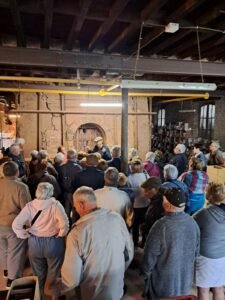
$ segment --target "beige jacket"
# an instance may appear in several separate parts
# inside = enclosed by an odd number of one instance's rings
[[[16,177],[12,177],[8,178],[1,178],[0,181],[0,230],[5,230],[3,229],[11,228],[12,223],[15,218],[26,204],[27,203],[32,200],[31,199],[31,198],[28,187],[23,183]]]
[[[97,209],[80,218],[75,224],[68,236],[67,240],[66,251],[63,265],[61,270],[63,283],[70,289],[74,288],[79,286],[81,291],[81,300],[117,300],[121,299],[123,295],[124,277],[124,273],[133,257],[133,244],[124,221],[119,214],[103,209]]]
[[[96,190],[95,189],[95,193],[97,201],[97,207],[106,209],[111,210],[120,214],[124,219],[128,227],[131,227],[133,223],[133,213],[132,204],[126,192],[122,191],[115,187],[112,187],[104,186],[104,188]]]

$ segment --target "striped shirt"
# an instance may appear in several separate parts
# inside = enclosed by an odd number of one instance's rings
[[[197,194],[201,194],[205,192],[206,185],[208,182],[208,176],[204,171],[196,170],[191,170],[193,171],[188,171],[184,173],[180,176],[179,180],[183,181],[188,187],[190,192]]]

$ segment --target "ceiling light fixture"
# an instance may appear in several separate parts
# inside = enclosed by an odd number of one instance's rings
[[[122,107],[122,103],[100,103],[94,102],[91,102],[87,103],[80,103],[80,106],[83,107]]]
[[[177,90],[183,90],[204,91],[215,91],[217,87],[215,83],[205,83],[185,82],[179,82],[159,81],[148,81],[128,80],[122,80],[120,84],[121,89],[122,88],[135,89],[156,89]]]
[[[196,111],[196,109],[184,109],[182,110],[183,109],[179,110],[179,113],[195,113]]]

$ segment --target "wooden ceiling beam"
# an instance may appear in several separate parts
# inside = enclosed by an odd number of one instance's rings
[[[177,9],[172,12],[172,14],[167,17],[166,18],[166,24],[172,21],[173,20],[177,20],[185,14],[189,13],[201,5],[206,0],[187,0],[183,2]]]
[[[20,47],[26,47],[26,40],[23,28],[21,17],[18,5],[18,1],[16,0],[10,0],[10,4],[11,12],[14,24],[16,30],[17,40],[17,46]]]
[[[133,33],[136,30],[140,27],[140,22],[136,22],[128,25],[112,42],[108,47],[108,49],[107,49],[109,52],[116,48],[124,39],[128,39]],[[141,11],[140,18],[141,22],[145,21],[146,19],[150,17],[151,13],[153,15],[156,11],[160,9],[167,1],[165,0],[151,0],[147,6]]]
[[[221,9],[224,8],[224,3],[223,1],[219,1],[219,3],[215,4],[214,2],[210,2],[208,3],[212,4],[212,8],[207,10],[206,12],[199,15],[196,23],[200,26],[200,25],[209,23],[211,20],[215,19],[219,16],[220,12]]]
[[[219,33],[212,33],[212,32],[202,37],[200,37],[200,44],[201,58],[204,58],[204,51],[208,49],[212,44],[215,45],[215,43],[218,39],[218,37]],[[179,52],[178,55],[180,58],[193,57],[198,57],[198,51],[197,40],[194,40],[192,45],[191,45],[182,51]]]
[[[60,68],[67,68],[72,70],[81,69],[111,71],[118,72],[122,74],[133,74],[134,67],[136,59],[135,57],[131,57],[118,55],[100,54],[84,52],[60,51],[55,50],[39,49],[26,48],[0,47],[0,66],[13,66],[20,70],[20,68],[29,67],[30,69],[39,68],[46,68],[48,71]],[[150,74],[164,74],[179,75],[196,76],[201,74],[198,61],[169,59],[157,59],[140,57],[137,67],[137,73]],[[225,63],[203,62],[202,61],[203,71],[203,75],[206,76],[225,77]]]
[[[45,15],[44,32],[44,36],[43,47],[48,49],[50,45],[51,27],[52,29],[53,14],[54,0],[45,0],[44,5],[45,3]]]
[[[97,41],[103,37],[110,29],[119,16],[125,8],[126,7],[129,0],[117,0],[114,4],[109,14],[109,18],[105,20],[105,22],[101,25],[96,33],[93,37],[89,44],[88,49],[89,50],[93,50],[94,47]]]
[[[196,32],[192,32],[192,33],[188,39],[188,40],[175,47],[171,46],[171,48],[166,50],[165,53],[169,56],[174,55],[176,51],[176,55],[179,56],[179,54],[185,51],[186,54],[187,52],[187,56],[191,56],[191,54],[197,52],[198,54],[198,47],[197,36]],[[215,33],[209,32],[205,32],[203,36],[200,35],[199,38],[200,42],[200,46],[201,48],[201,43],[215,35]]]
[[[66,47],[68,50],[72,50],[74,40],[77,39],[84,22],[87,15],[89,9],[92,3],[92,0],[85,0],[81,1],[82,5],[79,13],[79,17],[77,16],[74,17],[73,23],[69,33],[66,45]]]
[[[206,0],[186,0],[185,2],[180,5],[177,9],[178,10],[173,11],[173,13],[167,17],[166,18],[165,25],[178,19],[183,16],[183,14],[187,13],[191,11],[197,7]],[[151,42],[157,38],[163,33],[165,29],[163,28],[162,27],[159,31],[158,29],[155,35],[150,33],[145,37],[141,43],[142,45],[142,49],[146,46],[148,46]],[[137,50],[137,44],[135,44],[132,48],[132,49],[136,48]],[[130,52],[133,53],[134,51]]]

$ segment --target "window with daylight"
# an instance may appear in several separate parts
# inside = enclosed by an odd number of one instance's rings
[[[165,124],[165,108],[163,108],[159,110],[158,113],[158,126],[164,126]]]
[[[200,112],[200,134],[205,138],[211,139],[215,124],[215,105],[213,104],[208,104],[203,106],[202,105]]]

